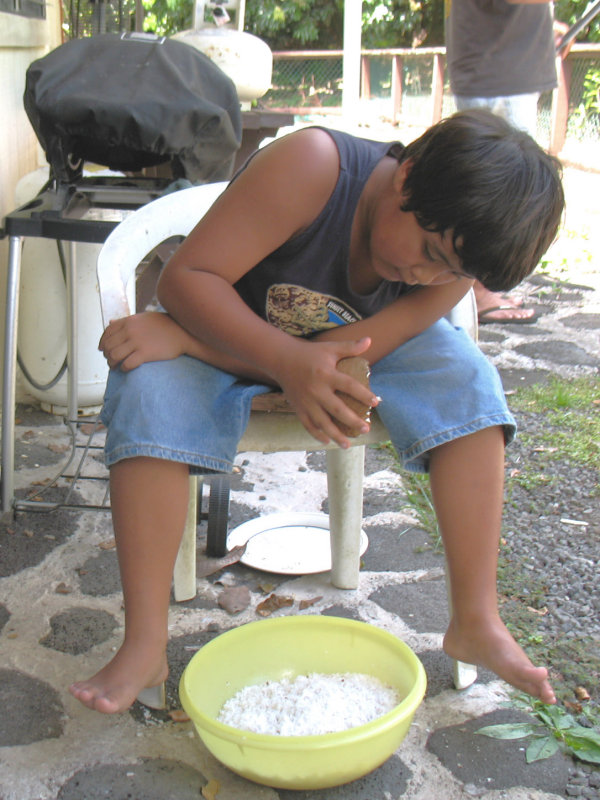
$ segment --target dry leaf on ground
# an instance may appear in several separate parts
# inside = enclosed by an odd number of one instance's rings
[[[168,714],[172,721],[177,723],[181,723],[185,722],[190,721],[190,717],[187,714],[183,709],[174,709],[170,711],[169,710]]]
[[[116,541],[114,538],[109,540],[104,541],[99,544],[100,549],[106,550],[110,550],[115,548],[116,546]]]
[[[591,699],[589,693],[586,688],[581,686],[577,686],[574,691],[575,695],[579,701],[586,701]]]
[[[248,586],[240,586],[228,587],[221,592],[218,598],[218,602],[219,606],[231,614],[236,614],[246,609],[250,603],[251,595]]]
[[[304,599],[299,602],[299,609],[304,610],[310,607],[315,604],[322,599],[322,595],[308,599]]]
[[[62,454],[66,452],[70,449],[70,445],[66,444],[49,443],[47,446],[49,450],[53,452],[58,454]]]
[[[203,556],[199,559],[197,567],[197,577],[205,577],[214,573],[226,567],[239,562],[245,551],[246,545],[235,547],[224,556],[220,558],[212,558],[207,556]]]
[[[202,789],[202,795],[205,800],[216,800],[218,794],[220,789],[220,785],[217,780],[211,779]]]
[[[256,612],[262,616],[268,616],[281,608],[291,606],[292,606],[295,598],[273,594],[269,595],[269,596],[256,607]]]

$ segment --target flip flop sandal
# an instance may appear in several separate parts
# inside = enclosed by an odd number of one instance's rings
[[[537,321],[539,315],[536,313],[529,317],[518,317],[512,318],[508,317],[500,318],[490,318],[490,315],[498,311],[516,311],[520,308],[513,305],[497,305],[478,312],[478,321],[480,325],[489,324],[531,324]]]

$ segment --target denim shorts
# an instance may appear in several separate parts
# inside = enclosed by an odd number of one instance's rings
[[[107,429],[105,456],[108,467],[126,458],[145,456],[186,463],[193,472],[231,471],[239,442],[247,424],[253,396],[270,391],[270,387],[242,380],[193,358],[183,356],[173,360],[147,363],[127,373],[116,370],[110,371],[101,418]],[[496,370],[465,332],[442,319],[372,366],[370,382],[373,392],[382,398],[377,410],[405,468],[417,472],[427,472],[429,450],[441,444],[491,426],[503,426],[507,444],[515,436],[516,424],[507,407],[500,379]]]

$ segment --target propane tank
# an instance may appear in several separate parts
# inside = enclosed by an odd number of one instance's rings
[[[37,237],[25,237],[22,251],[18,337],[19,359],[34,383],[23,376],[26,392],[40,401],[42,409],[50,413],[64,415],[68,405],[67,375],[63,368],[67,351],[67,299],[65,277],[56,240]],[[101,407],[109,367],[97,347],[103,329],[96,275],[96,260],[102,245],[75,242],[78,322],[77,342],[78,346],[78,410],[81,415],[97,414]],[[46,166],[24,176],[17,185],[15,193],[16,205],[20,207],[32,199],[48,181],[49,171]],[[67,264],[70,256],[70,242],[61,242]]]
[[[235,84],[238,97],[243,107],[262,96],[271,88],[273,60],[270,48],[263,40],[249,33],[226,28],[217,28],[205,27],[195,30],[187,30],[174,34],[171,38],[192,46],[210,58]]]

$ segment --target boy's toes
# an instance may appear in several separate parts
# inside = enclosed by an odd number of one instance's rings
[[[542,667],[532,667],[523,688],[531,695],[538,698],[543,702],[547,704],[552,704],[556,703],[556,697],[552,688],[548,680],[548,672],[546,668]]]
[[[108,696],[95,687],[85,683],[75,683],[70,686],[69,690],[73,696],[88,708],[107,714],[113,714],[120,710],[119,704]]]
[[[93,708],[96,693],[92,687],[84,683],[76,683],[69,686],[69,691],[75,698],[88,707]]]

